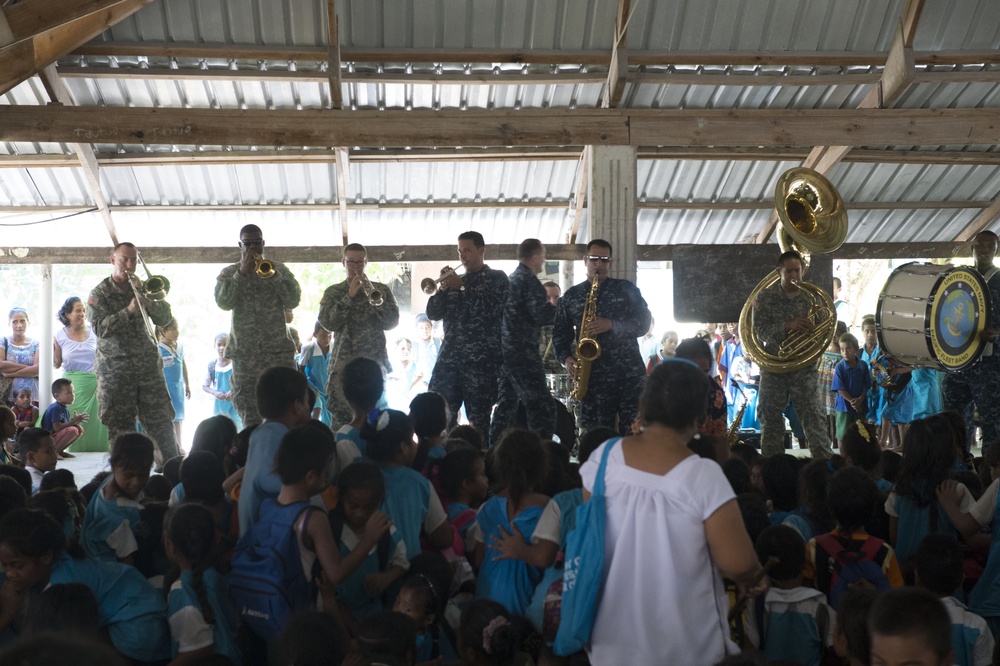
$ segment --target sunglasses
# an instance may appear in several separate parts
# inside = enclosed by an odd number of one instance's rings
[[[611,262],[611,257],[597,256],[590,255],[587,257],[587,261],[604,263],[606,264]]]

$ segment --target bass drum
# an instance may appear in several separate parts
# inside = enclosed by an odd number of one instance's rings
[[[959,371],[967,368],[979,360],[988,343],[980,341],[980,333],[990,325],[992,307],[986,282],[974,268],[913,262],[899,267],[892,272],[879,296],[876,313],[876,327],[879,345],[883,353],[903,366],[931,368],[944,371]]]

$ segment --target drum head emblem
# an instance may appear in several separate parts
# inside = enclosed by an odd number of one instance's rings
[[[979,336],[986,323],[983,315],[987,308],[986,295],[979,281],[962,269],[949,272],[938,284],[934,294],[930,320],[930,336],[935,355],[940,362],[950,370],[962,369],[976,360],[982,347]]]

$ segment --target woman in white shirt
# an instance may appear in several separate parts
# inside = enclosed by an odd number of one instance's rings
[[[84,427],[84,434],[69,448],[74,452],[109,451],[107,428],[98,420],[97,382],[94,370],[97,338],[86,322],[86,309],[80,298],[73,296],[66,300],[57,315],[63,326],[54,336],[53,360],[55,369],[63,368],[63,377],[72,381],[76,399],[69,408],[71,413],[87,413],[90,417]]]
[[[757,578],[761,568],[731,489],[717,462],[700,458],[686,448],[707,408],[709,378],[688,360],[669,360],[657,366],[648,379],[639,404],[643,430],[638,436],[610,440],[593,452],[581,470],[585,499],[589,498],[604,447],[614,445],[607,462],[605,479],[607,504],[602,587],[588,653],[592,664],[712,664],[739,650],[729,637],[728,602],[722,579],[723,574],[744,588]],[[766,581],[750,591],[758,594],[766,585]]]

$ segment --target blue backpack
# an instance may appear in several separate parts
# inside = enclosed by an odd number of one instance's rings
[[[316,596],[312,581],[303,570],[298,539],[294,528],[296,524],[304,526],[315,507],[308,502],[299,502],[281,507],[274,499],[267,499],[261,505],[259,518],[240,539],[232,555],[229,583],[231,596],[244,623],[261,638],[269,642],[276,640],[297,611],[309,608]]]
[[[870,584],[879,592],[889,590],[891,586],[883,570],[883,565],[889,550],[882,548],[884,541],[874,537],[870,537],[863,541],[843,537],[830,533],[816,536],[816,589],[827,593],[829,604],[834,610],[838,610],[841,597],[846,591],[863,580]]]

